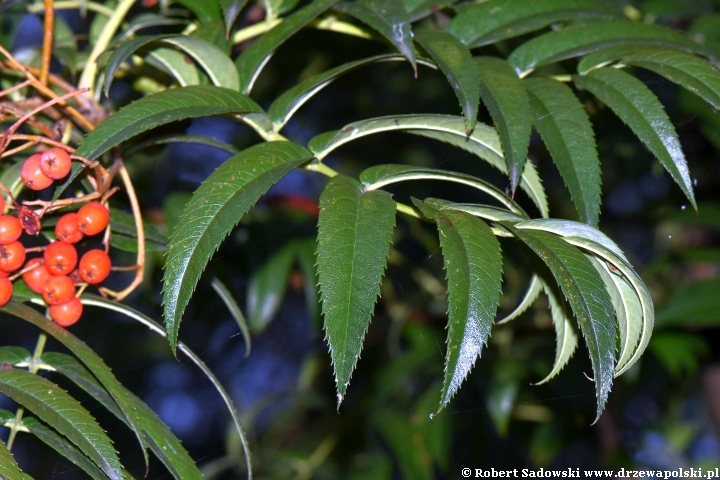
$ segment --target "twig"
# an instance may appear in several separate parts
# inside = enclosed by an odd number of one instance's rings
[[[0,98],[13,92],[29,86],[31,83],[30,81],[26,80],[13,86],[6,89],[7,90],[0,91]]]
[[[48,81],[48,77],[52,55],[54,28],[54,15],[53,0],[44,0],[44,8],[45,12],[44,19],[44,32],[41,68],[39,80],[43,85],[47,85]]]

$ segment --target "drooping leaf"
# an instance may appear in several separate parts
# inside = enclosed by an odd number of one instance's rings
[[[500,325],[508,322],[516,318],[526,311],[536,300],[542,290],[542,285],[540,279],[536,273],[531,278],[530,283],[523,297],[514,310],[502,319],[497,320],[496,324]]]
[[[445,210],[439,211],[414,199],[415,204],[427,216],[435,221],[438,228],[448,286],[448,331],[444,381],[438,413],[444,408],[459,389],[474,365],[488,339],[498,305],[502,268],[502,260],[499,244],[492,231],[482,220],[464,212]]]
[[[47,445],[51,447],[61,455],[75,464],[95,480],[106,480],[107,476],[81,451],[66,439],[33,417],[24,417],[22,423],[30,432]],[[122,478],[127,478],[127,471],[124,477]]]
[[[7,480],[23,480],[23,476],[21,471],[11,452],[8,449],[4,442],[0,439],[0,477]]]
[[[226,27],[226,35],[228,35],[239,14],[248,1],[246,0],[219,0],[220,6],[221,6]]]
[[[618,14],[600,1],[580,0],[537,0],[530,2],[523,0],[497,0],[490,2],[484,2],[473,5],[462,11],[449,22],[446,30],[457,37],[463,43],[473,48],[529,33],[562,21],[579,21],[584,22],[616,16]]]
[[[505,60],[494,57],[475,57],[480,79],[481,96],[491,115],[499,134],[508,168],[511,185],[511,193],[513,197],[521,177],[527,157],[530,139],[532,121],[529,112],[530,108],[525,88],[515,73]]]
[[[352,16],[365,23],[378,32],[397,48],[400,52],[411,64],[414,70],[417,71],[412,29],[408,15],[402,0],[357,0],[355,1],[344,1],[337,4],[334,9]]]
[[[693,53],[707,53],[703,47],[680,33],[668,28],[656,25],[622,20],[623,21],[600,21],[584,25],[576,25],[539,36],[524,43],[514,50],[508,58],[510,64],[522,78],[539,66],[587,54],[591,52],[618,45],[657,46],[684,50]]]
[[[621,249],[609,237],[599,230],[582,223],[569,220],[555,219],[532,219],[516,224],[516,227],[523,229],[542,230],[563,237],[579,237],[584,238],[601,245],[610,250],[624,261],[628,261]]]
[[[580,250],[572,246],[563,239],[550,233],[518,229],[508,224],[503,225],[534,251],[549,268],[567,300],[580,327],[587,345],[593,370],[596,389],[597,409],[596,422],[604,408],[612,384],[616,358],[615,354],[617,331],[614,309],[609,295],[602,279],[591,263]]]
[[[262,112],[261,108],[251,98],[229,89],[212,86],[190,86],[155,93],[136,101],[121,109],[109,117],[87,136],[78,148],[76,154],[93,160],[120,143],[136,135],[161,125],[183,119],[234,113]]]
[[[204,70],[214,85],[227,88],[233,90],[239,90],[240,86],[240,79],[232,61],[224,51],[215,45],[205,40],[195,37],[178,35],[162,38],[161,43],[171,45],[183,51],[197,62]]]
[[[555,80],[538,78],[524,80],[530,100],[531,111],[536,128],[548,149],[556,166],[569,190],[574,203],[582,221],[592,226],[596,226],[598,222],[601,197],[600,187],[601,175],[599,161],[592,127],[585,111],[569,87]]]
[[[595,95],[626,123],[663,165],[683,191],[693,207],[697,209],[687,163],[681,148],[676,131],[658,99],[647,86],[630,74],[614,68],[600,68],[590,71],[587,75],[573,77],[575,83]]]
[[[560,373],[575,352],[578,342],[578,337],[574,330],[570,320],[571,315],[567,311],[565,302],[558,294],[557,287],[552,287],[545,282],[541,281],[543,289],[547,295],[556,337],[556,353],[554,363],[550,373],[542,380],[534,384],[539,385],[546,383]]]
[[[237,303],[228,288],[217,278],[213,278],[211,285],[228,309],[239,328],[243,336],[245,347],[245,357],[247,358],[251,351],[251,339],[250,330],[246,319]]]
[[[201,22],[206,22],[220,19],[221,17],[220,7],[217,1],[199,0],[178,0],[176,2],[185,7],[198,17]]]
[[[291,241],[272,256],[250,277],[247,294],[247,305],[249,325],[252,330],[258,332],[263,330],[276,314],[284,298],[290,273],[295,257],[295,245]]]
[[[466,135],[470,134],[475,126],[480,98],[480,88],[478,72],[468,49],[453,36],[447,33],[439,31],[423,30],[416,34],[415,39],[438,65],[447,78],[459,101],[465,120]]]
[[[339,407],[344,396],[352,374],[362,349],[362,342],[371,320],[376,300],[380,292],[380,284],[385,268],[395,221],[396,206],[389,193],[381,191],[364,191],[361,184],[352,178],[339,175],[330,180],[320,198],[320,211],[318,223],[317,266],[324,323],[335,373]]]
[[[170,74],[176,79],[180,86],[196,85],[200,84],[200,78],[197,68],[192,62],[188,63],[186,55],[172,48],[162,47],[153,50],[145,57],[145,61],[149,64],[157,68]]]
[[[235,64],[240,77],[241,92],[247,94],[249,93],[262,68],[276,49],[290,37],[336,3],[338,0],[313,0],[312,2],[287,17],[279,24],[259,38],[236,59]]]
[[[22,405],[68,438],[86,455],[110,478],[119,480],[123,480],[123,469],[111,441],[95,420],[81,404],[58,386],[39,376],[23,370],[0,370],[0,392]]]
[[[270,187],[297,166],[311,159],[313,155],[306,149],[291,142],[266,142],[247,149],[229,159],[204,181],[192,197],[172,235],[168,249],[164,281],[164,308],[166,325],[171,348],[176,350],[178,332],[182,315],[201,274],[210,258],[225,237],[244,215]]]

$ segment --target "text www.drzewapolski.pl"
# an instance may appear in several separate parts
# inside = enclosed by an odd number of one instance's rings
[[[560,470],[554,470],[541,468],[537,470],[531,469],[515,469],[507,470],[471,468],[462,468],[461,472],[462,478],[651,478],[655,479],[688,478],[720,479],[720,469],[682,468],[671,470],[627,470],[623,468],[619,470],[585,470],[578,468],[571,468]]]

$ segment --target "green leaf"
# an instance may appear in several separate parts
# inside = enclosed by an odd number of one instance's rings
[[[235,64],[240,76],[241,93],[249,93],[262,68],[276,49],[290,37],[332,6],[338,0],[314,0],[309,4],[287,17],[279,24],[259,38],[236,59]]]
[[[446,142],[472,153],[507,175],[507,164],[504,159],[499,139],[495,130],[478,122],[470,136],[466,136],[463,117],[444,115],[403,115],[398,116],[381,117],[364,120],[348,125],[336,132],[328,132],[317,136],[309,142],[308,148],[313,151],[318,159],[322,159],[335,149],[348,142],[367,135],[392,131],[404,130],[412,134],[424,136]],[[548,216],[547,201],[537,172],[532,162],[526,162],[520,186],[530,197],[544,217]]]
[[[481,96],[487,107],[498,131],[508,167],[511,184],[511,192],[513,196],[521,177],[526,160],[529,146],[532,120],[529,112],[530,108],[525,88],[520,80],[505,60],[493,57],[475,57],[480,79]]]
[[[563,239],[550,233],[518,229],[508,224],[503,225],[514,234],[536,253],[541,260],[547,265],[571,307],[581,329],[590,354],[596,388],[597,408],[596,422],[604,409],[613,379],[617,332],[616,322],[612,302],[604,283],[592,264],[581,251],[569,244]]]
[[[527,214],[503,192],[487,182],[477,177],[445,170],[417,167],[406,165],[384,164],[367,169],[361,173],[360,179],[365,185],[365,190],[375,190],[394,183],[413,180],[436,180],[453,182],[473,187],[489,195],[512,211],[512,212],[526,220]]]
[[[203,39],[180,35],[162,38],[161,43],[171,45],[183,51],[197,62],[206,72],[213,84],[233,90],[239,90],[240,86],[240,79],[232,61],[219,47]]]
[[[197,29],[191,32],[190,36],[207,41],[217,47],[228,57],[231,56],[232,44],[226,32],[226,26],[224,20],[217,20],[200,24]]]
[[[586,0],[535,0],[531,2],[524,0],[497,0],[490,2],[485,2],[473,5],[462,11],[451,20],[446,30],[455,36],[464,44],[472,48],[497,42],[501,40],[523,35],[563,21],[578,21],[583,22],[606,18],[617,15],[603,3]]]
[[[201,135],[183,134],[170,134],[166,135],[158,135],[141,142],[136,143],[125,152],[126,157],[131,155],[145,148],[153,146],[175,143],[193,143],[213,147],[235,155],[241,151],[233,145],[217,140],[213,138]]]
[[[6,480],[23,480],[23,475],[19,468],[19,467],[12,454],[7,448],[4,442],[0,440],[0,477]]]
[[[167,17],[153,13],[142,13],[135,16],[128,22],[128,26],[123,29],[119,39],[124,40],[131,37],[141,29],[159,26],[181,25],[185,25],[190,22],[186,19]],[[100,17],[99,14],[96,18]]]
[[[247,321],[240,308],[227,287],[217,278],[213,278],[211,285],[226,306],[236,322],[243,336],[245,347],[245,358],[247,358],[251,351],[251,336]]]
[[[221,6],[226,27],[226,35],[228,35],[241,11],[247,3],[247,0],[219,0],[220,6]]]
[[[601,177],[599,161],[594,138],[594,133],[586,112],[569,87],[555,80],[538,78],[524,80],[530,100],[531,111],[536,128],[547,147],[557,168],[570,192],[571,196],[582,221],[592,226],[597,226],[601,199],[600,183]]]
[[[542,290],[542,284],[540,279],[537,274],[533,274],[529,285],[523,297],[520,302],[513,311],[503,318],[496,321],[498,325],[506,323],[516,318],[526,311],[536,300]]]
[[[69,438],[79,449],[96,463],[109,478],[123,480],[123,469],[111,441],[94,419],[84,407],[58,386],[39,376],[22,370],[1,370],[0,375],[0,392],[31,411],[62,434]]]
[[[71,351],[96,377],[122,410],[125,418],[136,434],[144,450],[148,445],[177,480],[201,479],[200,472],[180,442],[155,414],[146,405],[119,383],[102,359],[84,343],[65,329],[48,320],[31,307],[12,300],[0,309],[4,312],[29,322],[48,333]],[[146,462],[148,453],[144,452]],[[81,301],[86,302],[84,296]],[[114,305],[118,304],[106,301]]]
[[[316,260],[315,253],[317,249],[317,243],[315,238],[311,238],[302,240],[297,243],[297,261],[304,277],[304,288],[306,304],[311,318],[318,321],[320,320],[319,296],[317,289],[318,282],[315,264]]]
[[[610,47],[597,51],[591,53],[583,57],[578,64],[577,71],[579,74],[584,75],[591,70],[597,68],[604,67],[636,52],[640,49],[642,51],[652,47],[640,47],[631,44],[629,45],[621,45]],[[670,47],[665,47],[666,52],[670,50]]]
[[[145,61],[149,64],[171,75],[176,79],[180,86],[196,85],[200,84],[200,77],[196,66],[192,63],[188,63],[186,55],[172,48],[161,47],[153,50],[145,57]],[[109,90],[109,83],[105,88]]]
[[[503,438],[507,436],[509,426],[513,409],[515,405],[522,371],[517,360],[510,358],[503,358],[493,366],[490,381],[486,402],[488,413],[492,421],[499,436]]]
[[[32,358],[32,356],[28,350],[22,347],[8,346],[0,347],[0,366],[5,365],[15,366],[23,363]]]
[[[438,65],[447,78],[459,101],[465,120],[466,135],[470,134],[475,126],[480,98],[480,88],[478,72],[468,49],[453,36],[445,32],[426,30],[422,30],[416,34],[415,39]]]
[[[185,7],[193,13],[202,22],[206,22],[221,19],[221,15],[220,8],[217,1],[199,0],[175,0],[181,5]]]
[[[400,52],[410,63],[417,74],[416,60],[413,42],[413,33],[408,15],[402,0],[357,0],[353,1],[343,1],[336,5],[334,9],[352,16],[365,23],[378,32],[397,48]]]
[[[507,60],[522,78],[539,66],[557,62],[617,45],[658,46],[687,51],[693,53],[707,53],[703,47],[682,34],[668,28],[650,24],[622,20],[624,21],[601,21],[583,25],[577,25],[545,34],[527,41],[513,51]]]
[[[95,159],[113,147],[136,135],[161,125],[188,118],[236,113],[261,112],[261,108],[250,98],[230,89],[212,86],[188,86],[164,91],[150,95],[134,102],[110,116],[88,135],[78,148],[76,154],[91,159]]]
[[[312,158],[312,154],[304,148],[291,142],[266,142],[247,149],[229,159],[204,181],[185,208],[179,224],[174,229],[168,249],[163,287],[165,320],[171,347],[175,350],[178,338],[178,332],[182,315],[201,274],[210,258],[226,236],[244,215],[271,186],[296,167]]]
[[[97,466],[75,446],[33,417],[24,417],[22,423],[30,432],[43,442],[55,450],[80,468],[95,480],[105,480],[107,478]],[[128,477],[126,471],[123,479]]]
[[[137,227],[133,215],[127,212],[113,208],[110,208],[110,218],[111,232],[123,234],[133,238],[137,238]],[[156,225],[145,220],[143,223],[145,240],[163,246],[167,244],[167,238],[158,229]]]
[[[697,372],[701,358],[710,356],[711,352],[710,346],[707,339],[700,334],[684,332],[661,332],[654,335],[649,345],[649,349],[655,354],[663,365],[673,377],[686,377]]]
[[[325,328],[335,372],[339,406],[343,398],[362,348],[363,338],[369,326],[385,268],[395,221],[396,205],[389,193],[380,191],[365,192],[360,183],[349,177],[338,175],[330,180],[320,198],[320,211],[318,223],[317,266]]]
[[[464,212],[447,210],[439,211],[433,209],[426,204],[413,200],[416,205],[437,224],[448,286],[448,331],[444,381],[438,413],[445,408],[467,377],[488,339],[498,305],[502,272],[502,259],[499,244],[492,231],[482,220]]]
[[[461,203],[453,203],[441,208],[443,210],[453,210],[462,211],[481,218],[488,221],[497,222],[507,221],[512,223],[523,222],[528,219],[509,210],[492,206],[479,204]]]
[[[581,87],[587,89],[609,107],[619,117],[625,122],[663,165],[683,191],[693,207],[697,209],[688,167],[675,130],[662,105],[652,91],[639,80],[626,72],[612,68],[601,68],[590,71],[586,76],[573,76],[574,81]]]
[[[545,383],[556,376],[563,369],[574,353],[577,347],[578,341],[578,337],[574,330],[568,313],[566,309],[566,304],[562,297],[558,295],[557,287],[554,288],[545,282],[541,280],[542,288],[545,292],[547,296],[556,336],[556,354],[553,367],[548,375],[542,380],[534,384],[540,385]]]
[[[295,257],[295,245],[290,242],[271,256],[250,278],[247,293],[247,306],[250,328],[254,331],[258,332],[263,330],[275,316],[284,298],[290,273]]]
[[[715,327],[720,324],[720,296],[716,293],[720,291],[720,279],[715,278],[698,281],[681,287],[677,289],[659,311],[657,315],[657,325],[663,328],[678,326]]]

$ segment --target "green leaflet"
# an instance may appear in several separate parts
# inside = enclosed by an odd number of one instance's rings
[[[520,384],[522,374],[522,370],[517,359],[511,358],[504,358],[495,364],[491,372],[489,388],[485,403],[490,417],[493,422],[498,435],[503,439],[507,436],[513,410],[515,406]]]
[[[524,80],[530,100],[530,107],[536,128],[548,149],[570,193],[582,221],[592,226],[597,226],[600,208],[601,196],[600,188],[601,176],[599,161],[592,126],[583,107],[568,86],[554,80],[537,78]]]
[[[2,370],[0,374],[0,392],[31,411],[73,442],[86,455],[110,478],[120,480],[124,478],[123,469],[111,441],[95,420],[83,406],[58,386],[39,376],[23,370]]]
[[[499,301],[502,264],[500,246],[491,229],[482,220],[464,212],[446,210],[438,211],[426,204],[413,200],[416,206],[429,218],[435,220],[438,228],[448,286],[448,331],[445,376],[438,413],[444,408],[459,389],[474,365],[488,339]]]
[[[233,154],[240,153],[239,149],[232,145],[203,135],[181,134],[170,134],[166,135],[158,135],[141,142],[136,143],[126,151],[126,157],[143,149],[148,147],[173,143],[194,143],[213,147],[227,152]]]
[[[375,190],[394,183],[412,180],[434,180],[449,181],[467,185],[482,191],[504,205],[514,213],[524,219],[528,217],[523,210],[500,190],[482,179],[469,175],[443,170],[391,164],[384,164],[367,169],[361,173],[360,180],[366,185],[365,190]]]
[[[251,351],[251,339],[250,330],[246,319],[237,303],[229,290],[216,276],[211,282],[211,286],[216,292],[230,312],[233,318],[236,322],[243,336],[245,347],[245,358],[247,358]]]
[[[55,450],[61,455],[69,460],[84,471],[95,480],[105,480],[107,478],[99,468],[75,446],[33,417],[24,417],[21,423],[34,435],[43,442]],[[129,474],[124,471],[124,478],[129,478]]]
[[[232,46],[231,42],[226,32],[226,26],[224,20],[215,20],[210,22],[206,22],[199,25],[198,28],[191,32],[189,36],[204,40],[216,46],[224,53],[226,57],[230,57]],[[233,74],[237,74],[236,70]]]
[[[338,405],[342,402],[353,371],[361,352],[363,338],[369,326],[375,303],[380,291],[380,284],[385,268],[395,221],[396,206],[390,194],[380,191],[365,192],[360,183],[349,177],[338,175],[331,179],[320,197],[320,211],[318,223],[317,266],[325,328],[335,371]]]
[[[312,158],[312,154],[304,148],[291,142],[265,142],[247,149],[229,159],[207,178],[193,195],[172,235],[168,248],[163,287],[165,319],[170,344],[174,352],[178,339],[178,332],[182,315],[201,274],[211,257],[222,241],[243,216],[271,186],[296,167]]]
[[[663,165],[683,191],[693,207],[697,209],[687,164],[675,130],[662,105],[652,91],[639,80],[626,72],[612,68],[598,68],[583,76],[576,75],[572,77],[579,86],[588,90],[596,96],[626,123]]]
[[[102,359],[84,343],[65,329],[48,320],[31,307],[12,300],[0,309],[4,312],[29,322],[46,332],[60,342],[79,358],[100,382],[121,409],[126,420],[136,434],[142,446],[146,463],[148,459],[145,449],[149,446],[177,480],[201,479],[200,472],[180,442],[150,409],[146,405],[119,383]]]
[[[167,17],[153,13],[141,13],[129,20],[128,25],[119,35],[119,40],[125,40],[131,37],[140,30],[156,26],[182,25],[186,25],[190,22],[186,19]],[[90,43],[93,44],[96,38],[91,38]],[[100,18],[99,14],[96,18]]]
[[[512,223],[523,222],[528,219],[509,210],[487,205],[464,203],[453,203],[441,208],[441,210],[453,210],[462,211],[481,218],[487,221],[498,222],[508,221]]]
[[[338,0],[315,0],[295,12],[250,45],[234,62],[240,77],[241,92],[247,94],[249,93],[262,68],[276,49],[290,37],[336,3]]]
[[[569,220],[555,219],[531,219],[515,225],[515,227],[523,229],[542,230],[563,237],[579,237],[584,238],[601,245],[609,250],[626,262],[628,261],[620,248],[606,235],[598,229],[585,224]]]
[[[28,350],[22,347],[8,346],[0,347],[0,365],[16,366],[25,362],[32,358],[32,356]]]
[[[577,71],[579,74],[584,75],[592,69],[606,66],[636,52],[640,49],[642,51],[651,48],[646,46],[639,47],[636,45],[631,44],[629,45],[621,45],[609,47],[598,51],[595,51],[583,57],[578,64]],[[670,51],[670,47],[664,47],[665,51]]]
[[[453,36],[445,32],[426,30],[422,30],[415,35],[415,39],[437,64],[447,78],[459,101],[465,120],[466,135],[470,134],[475,126],[480,98],[480,90],[478,72],[468,49]]]
[[[720,279],[715,278],[695,282],[677,289],[659,311],[657,317],[657,325],[663,328],[678,326],[691,325],[701,327],[713,327],[720,324],[720,296],[716,294],[720,288]]]
[[[246,4],[248,0],[219,0],[219,2],[223,12],[223,17],[225,22],[226,28],[226,35],[228,35],[232,27],[240,12]]]
[[[317,289],[318,283],[315,260],[315,254],[317,247],[315,238],[308,238],[297,242],[297,258],[296,260],[304,278],[304,289],[306,305],[312,321],[316,326],[320,327],[320,320],[319,295]]]
[[[520,36],[562,21],[589,21],[617,16],[617,14],[600,1],[580,0],[535,0],[531,2],[524,0],[497,0],[490,2],[484,2],[470,6],[451,20],[446,30],[458,38],[464,44],[472,48],[497,42],[504,39]]]
[[[672,377],[685,377],[689,374],[697,373],[701,358],[711,357],[711,350],[707,338],[700,333],[693,333],[678,331],[672,331],[670,332],[659,332],[654,335],[649,345],[649,348],[667,370]]]
[[[556,336],[556,354],[553,367],[550,373],[542,380],[534,384],[540,385],[545,383],[556,376],[563,369],[574,353],[577,347],[578,339],[571,322],[562,297],[558,296],[557,287],[554,288],[543,281],[540,281],[543,289],[547,295]]]
[[[505,60],[494,57],[475,57],[480,79],[481,96],[490,113],[498,131],[508,167],[511,184],[511,193],[513,197],[517,187],[526,162],[530,139],[532,119],[529,113],[530,107],[524,85]]]
[[[604,408],[612,383],[615,364],[615,355],[617,332],[614,310],[611,299],[600,276],[583,253],[558,236],[541,231],[531,231],[519,229],[506,223],[502,224],[533,250],[549,268],[571,307],[585,338],[593,368],[597,402],[596,422]]]
[[[289,275],[295,259],[296,249],[294,243],[288,242],[279,251],[274,253],[258,270],[253,273],[249,281],[247,293],[247,308],[249,324],[251,330],[258,332],[263,330],[275,316],[285,296]]]
[[[4,442],[0,440],[0,477],[7,480],[23,480],[23,475],[19,468],[19,467],[12,454],[7,448]]]
[[[160,47],[149,52],[145,59],[147,63],[157,68],[170,74],[176,79],[180,86],[196,85],[200,84],[200,76],[195,65],[186,61],[186,55],[172,48]],[[105,88],[109,89],[109,85]]]
[[[503,318],[496,321],[498,325],[506,323],[516,318],[526,311],[535,301],[538,297],[542,289],[541,281],[537,274],[533,274],[527,290],[520,302],[513,311]]]
[[[220,19],[221,15],[220,8],[217,1],[199,0],[177,0],[177,3],[185,7],[193,13],[202,22],[206,22]]]
[[[655,25],[622,20],[616,21],[600,21],[584,25],[573,26],[536,37],[524,43],[513,51],[507,60],[522,78],[539,66],[587,54],[599,50],[617,45],[656,46],[679,49],[690,52],[705,53],[704,48],[687,37],[671,29]]]
[[[398,49],[403,56],[408,60],[417,74],[417,70],[412,30],[409,18],[402,0],[357,0],[352,2],[344,1],[336,5],[335,9],[357,18],[368,25],[379,33]]]

